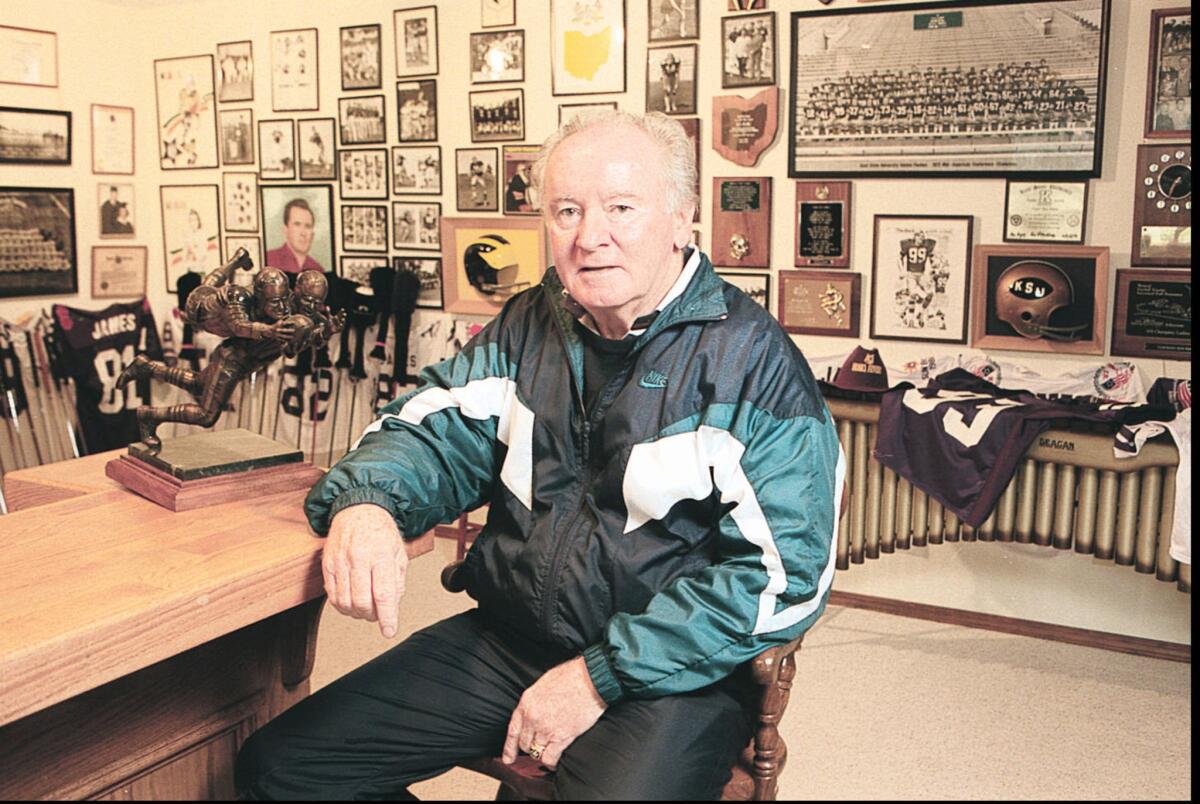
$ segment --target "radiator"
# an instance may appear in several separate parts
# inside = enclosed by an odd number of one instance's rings
[[[1113,436],[1062,430],[1046,430],[1028,450],[991,516],[978,528],[972,528],[938,502],[873,458],[879,415],[879,403],[827,399],[847,460],[848,514],[840,520],[837,550],[837,569],[915,546],[964,541],[993,541],[1035,544],[1095,556],[1175,584],[1181,592],[1191,593],[1191,566],[1176,561],[1169,555],[1178,453],[1173,445],[1152,441],[1134,458],[1113,458]]]

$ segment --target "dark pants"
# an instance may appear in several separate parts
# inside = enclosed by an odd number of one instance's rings
[[[449,618],[414,634],[396,647],[303,700],[251,736],[237,757],[236,778],[239,795],[246,798],[350,800],[404,797],[407,785],[441,774],[465,759],[500,755],[510,717],[523,691],[551,667],[571,657],[487,622],[476,610]],[[750,740],[751,724],[744,707],[746,691],[741,679],[734,676],[696,692],[650,700],[627,700],[610,707],[592,728],[576,739],[562,755],[556,775],[556,796],[565,799],[715,799],[729,775],[734,759]]]

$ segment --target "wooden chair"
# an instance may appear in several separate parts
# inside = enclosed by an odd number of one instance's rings
[[[749,744],[734,763],[731,778],[723,788],[721,800],[744,801],[768,801],[776,798],[779,775],[786,761],[786,746],[777,728],[786,708],[795,671],[795,656],[804,640],[802,636],[790,643],[765,650],[741,668],[738,672],[750,672],[759,691],[755,731]],[[493,777],[502,782],[496,800],[553,800],[554,774],[523,753],[512,765],[504,765],[499,758],[484,758],[461,763],[462,767]],[[451,592],[460,592],[465,588],[458,571],[463,561],[453,561],[442,570],[442,586]]]

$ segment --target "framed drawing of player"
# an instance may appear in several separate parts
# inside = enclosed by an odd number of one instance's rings
[[[558,109],[558,123],[560,127],[577,116],[586,116],[601,111],[610,109],[614,110],[618,108],[617,101],[606,102],[567,104],[559,104]]]
[[[379,95],[344,97],[338,100],[340,141],[341,145],[380,144],[386,141],[385,102],[384,94]]]
[[[92,246],[92,298],[103,298],[140,297],[146,294],[148,249],[144,246]]]
[[[776,18],[774,12],[724,17],[721,21],[721,44],[722,88],[733,88],[772,85],[776,83],[777,69],[776,64],[778,55],[776,29]]]
[[[134,198],[134,185],[130,183],[114,183],[106,182],[98,185],[99,235],[101,239],[118,238],[132,238],[136,236],[136,220]]]
[[[669,115],[696,114],[696,96],[697,44],[681,44],[648,48],[646,66],[646,111],[661,111]]]
[[[438,139],[437,86],[435,79],[407,82],[397,82],[396,89],[397,94],[398,138],[399,142],[432,142]]]
[[[580,3],[575,0],[550,0],[551,78],[552,94],[556,96],[613,93],[626,92],[626,18],[625,0],[595,0],[589,3]]]
[[[1192,304],[1190,272],[1143,269],[1116,270],[1116,286],[1111,353],[1116,355],[1164,360],[1190,361],[1192,348]]]
[[[333,188],[328,184],[260,185],[259,191],[262,214],[265,255],[265,264],[292,273],[308,268],[323,271],[333,270],[334,261]]]
[[[502,212],[507,215],[540,215],[541,205],[532,182],[532,167],[540,152],[540,146],[532,145],[503,146],[504,199]]]
[[[332,118],[313,118],[297,120],[297,143],[299,155],[299,180],[306,181],[332,180],[336,178],[335,131],[336,121]]]
[[[455,149],[456,181],[456,207],[458,211],[498,211],[499,207],[497,190],[498,178],[498,152],[496,148]]]
[[[396,77],[406,77],[438,74],[439,68],[437,8],[433,5],[393,11]]]
[[[761,272],[741,271],[725,269],[717,269],[716,273],[726,281],[743,291],[755,302],[770,312],[770,275]]]
[[[487,28],[504,27],[515,25],[516,19],[515,5],[517,0],[481,0],[481,27]]]
[[[525,72],[525,48],[524,29],[504,31],[470,33],[470,61],[471,83],[495,83],[524,81]]]
[[[319,107],[319,93],[318,30],[314,28],[277,31],[270,32],[272,95],[272,111],[316,111]]]
[[[923,3],[791,12],[788,168],[790,177],[912,176],[1038,178],[1081,179],[1099,177],[1111,0],[967,0],[955,3]],[[903,53],[902,59],[881,60],[880,53]]]
[[[471,134],[472,142],[483,142],[521,140],[525,137],[524,112],[524,96],[523,89],[509,89],[468,92],[471,117]]]
[[[1151,40],[1149,50],[1149,60],[1145,133],[1146,138],[1178,139],[1185,140],[1191,137],[1191,11],[1189,7],[1151,10]]]
[[[1053,245],[981,245],[974,246],[971,304],[971,345],[979,348],[1083,354],[1104,354],[1109,253],[1108,247]]]
[[[781,270],[778,274],[778,319],[785,331],[796,334],[859,337],[860,321],[861,274],[847,271]]]
[[[343,149],[338,152],[339,164],[339,189],[341,198],[358,200],[369,199],[380,200],[388,198],[388,153],[386,148],[374,148],[370,149]]]
[[[219,114],[219,121],[221,153],[221,163],[226,166],[255,164],[254,140],[254,124],[253,111],[249,109],[220,109]]]
[[[648,41],[652,42],[699,38],[699,10],[700,0],[647,0],[649,25]]]
[[[73,189],[66,188],[0,187],[0,298],[37,295],[72,294],[78,292],[76,244]]]
[[[227,172],[222,174],[223,214],[225,232],[259,232],[259,211],[256,174],[249,172]]]
[[[459,217],[442,217],[442,244],[443,276],[445,286],[445,311],[484,315],[494,315],[510,297],[540,281],[545,270],[545,244],[544,227],[539,219]]]
[[[293,121],[289,119],[263,120],[258,121],[259,147],[259,177],[264,180],[295,179],[295,162],[294,131]]]
[[[219,102],[252,101],[254,96],[253,89],[253,49],[251,40],[220,43],[217,46],[217,75],[218,83],[217,98]]]
[[[388,218],[386,205],[375,205],[342,204],[341,209],[341,234],[343,251],[387,252],[388,248]]]
[[[422,194],[441,195],[442,189],[441,146],[392,146],[392,177],[394,194]]]
[[[417,308],[442,309],[444,305],[442,274],[442,259],[438,257],[397,256],[393,258],[393,266],[397,271],[406,270],[416,274],[420,282],[416,304]]]
[[[971,271],[973,216],[923,216],[875,215],[870,331],[870,338],[959,343],[967,342],[967,311]]]
[[[381,52],[381,26],[376,24],[340,27],[341,61],[341,87],[343,91],[350,91],[381,88],[382,57]]]
[[[159,137],[160,168],[164,170],[218,167],[218,151],[213,70],[213,57],[209,55],[154,60],[154,64]]]
[[[395,249],[440,250],[440,222],[442,210],[440,202],[424,201],[392,201],[392,244]]]
[[[214,185],[167,185],[160,188],[165,266],[168,291],[175,292],[178,279],[186,273],[194,272],[202,277],[221,265],[218,187]]]

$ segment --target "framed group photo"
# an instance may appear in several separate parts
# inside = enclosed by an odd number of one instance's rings
[[[648,41],[652,42],[699,38],[699,10],[700,0],[647,0],[649,25]]]
[[[339,275],[343,278],[363,287],[370,287],[370,275],[374,269],[390,269],[388,257],[352,255],[345,255],[340,258]]]
[[[442,168],[441,145],[429,146],[392,146],[392,168],[393,192],[398,195],[409,194],[421,194],[440,195],[442,191]]]
[[[380,89],[382,84],[381,26],[377,24],[349,26],[340,28],[341,62],[341,87],[343,91],[351,91],[369,89]]]
[[[331,180],[336,178],[337,167],[335,141],[335,129],[336,121],[332,118],[312,118],[297,120],[297,142],[299,157],[299,179],[303,181]]]
[[[569,95],[621,93],[626,92],[626,17],[625,0],[598,0],[585,4],[570,0],[550,0],[551,76],[552,95]]]
[[[438,138],[437,89],[436,80],[429,79],[409,82],[397,82],[398,141],[403,142],[435,142]]]
[[[697,44],[681,44],[647,48],[646,73],[646,110],[662,112],[669,115],[690,115],[696,113],[696,102]]]
[[[524,30],[518,30],[470,33],[470,48],[469,46],[471,83],[495,83],[523,81],[525,76],[525,41]]]
[[[369,205],[345,204],[341,207],[341,223],[342,251],[388,252],[388,217],[386,205]]]
[[[442,274],[442,258],[435,257],[397,256],[393,260],[393,267],[398,271],[409,271],[415,273],[419,281],[419,288],[416,303],[417,308],[442,309],[444,305]]]
[[[445,289],[445,311],[450,312],[486,315],[495,314],[510,297],[540,282],[546,267],[544,228],[540,220],[513,218],[443,217],[441,234],[443,274]]]
[[[1144,134],[1146,138],[1189,139],[1191,132],[1191,7],[1178,7],[1151,11],[1151,41],[1149,45],[1149,59],[1146,118]]]
[[[438,74],[439,68],[437,8],[433,5],[393,11],[395,60],[395,73],[397,77],[407,77]]]
[[[250,172],[228,172],[222,174],[223,216],[226,232],[259,232],[259,211],[256,173]]]
[[[0,163],[35,164],[56,164],[65,165],[71,163],[71,112],[64,111],[0,107]]]
[[[284,111],[313,111],[319,108],[319,89],[318,32],[316,28],[272,31],[270,35],[271,53],[272,110],[277,112]]]
[[[498,211],[498,181],[499,169],[497,148],[455,149],[456,205],[457,211]]]
[[[776,83],[777,69],[777,53],[776,18],[774,12],[726,17],[721,19],[721,44],[722,88],[734,88],[772,85]]]
[[[155,60],[156,102],[158,116],[160,168],[165,170],[178,169],[211,168],[218,166],[217,130],[213,59],[211,55],[196,56]]]
[[[92,144],[92,173],[97,174],[109,174],[134,175],[135,169],[134,121],[135,115],[133,107],[111,106],[92,103],[91,110]]]
[[[93,298],[116,298],[144,296],[146,292],[148,251],[147,246],[92,246],[92,257],[91,290]]]
[[[471,118],[471,142],[513,141],[524,139],[525,134],[524,89],[503,89],[472,92],[468,93]]]
[[[265,264],[285,270],[302,270],[306,266],[324,272],[334,269],[334,251],[333,187],[328,184],[296,184],[292,185],[260,185],[259,189],[262,224]]]
[[[254,119],[252,109],[220,109],[219,117],[221,160],[223,165],[249,165],[255,163],[254,136]]]
[[[385,96],[381,95],[357,96],[338,98],[340,143],[344,145],[382,144],[386,141]]]
[[[264,180],[287,180],[296,178],[294,131],[293,121],[289,119],[258,120],[259,148],[259,177]]]
[[[231,42],[217,44],[217,98],[220,103],[247,101],[252,101],[254,97],[254,89],[253,48],[250,40]]]
[[[99,214],[99,235],[100,239],[121,238],[132,238],[136,236],[136,221],[134,200],[135,190],[133,183],[115,183],[105,182],[97,186],[97,203]]]
[[[442,212],[441,203],[429,201],[392,201],[392,244],[395,249],[431,250],[440,251],[440,223]]]
[[[204,276],[221,265],[218,185],[167,185],[160,188],[160,194],[165,265],[168,291],[175,292],[179,278],[190,271]]]
[[[338,177],[340,194],[342,199],[386,199],[388,195],[388,152],[386,148],[372,148],[370,149],[344,149],[338,151],[339,165]]]
[[[4,246],[0,256],[4,263],[0,273],[0,298],[58,294],[73,294],[78,291],[74,196],[73,189],[67,188],[0,187],[0,243]]]

